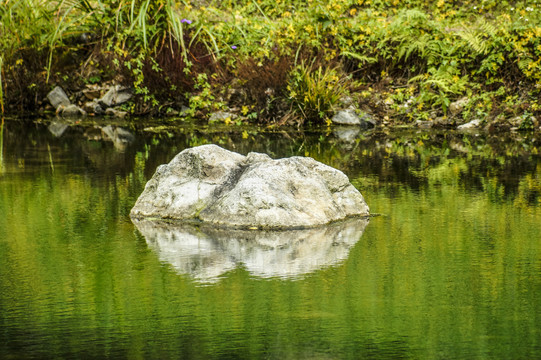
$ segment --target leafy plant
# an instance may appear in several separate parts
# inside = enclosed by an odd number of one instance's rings
[[[3,58],[4,57],[0,56],[0,110],[3,115],[4,113],[4,102],[3,83],[2,77],[3,71]]]
[[[198,92],[189,98],[189,109],[186,113],[190,116],[195,116],[199,113],[207,113],[210,111],[219,109],[223,106],[221,102],[216,100],[212,92],[211,86],[205,73],[202,73],[197,75],[197,82],[194,87]]]
[[[451,101],[451,96],[459,96],[465,91],[469,79],[467,75],[463,76],[462,77],[456,62],[453,61],[449,63],[445,62],[441,65],[442,66],[429,68],[427,73],[411,78],[409,82],[419,82],[422,90],[420,96],[420,100],[434,104],[436,106],[441,106],[445,113]]]
[[[468,46],[478,54],[483,55],[487,55],[493,45],[491,41],[496,37],[498,31],[495,25],[485,19],[481,19],[473,26],[469,26],[463,25],[463,29],[457,32],[457,35],[461,37],[465,41]]]
[[[328,119],[338,101],[347,93],[346,83],[347,79],[339,76],[338,68],[323,68],[321,65],[314,69],[302,61],[301,64],[292,69],[290,73],[287,87],[288,93],[288,99],[292,107],[292,111],[304,119],[309,121],[320,122]]]

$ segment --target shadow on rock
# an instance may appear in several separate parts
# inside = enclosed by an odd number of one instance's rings
[[[321,227],[301,230],[266,231],[219,229],[204,225],[199,226],[183,223],[174,223],[158,220],[132,220],[145,239],[150,248],[155,251],[162,262],[171,264],[178,273],[188,275],[199,283],[213,283],[218,281],[225,273],[238,267],[243,267],[253,276],[263,278],[273,278],[296,279],[323,268],[339,264],[347,258],[350,250],[361,237],[369,221],[367,218],[354,218]]]

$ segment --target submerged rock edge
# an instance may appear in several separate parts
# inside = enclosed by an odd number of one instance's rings
[[[300,229],[317,227],[348,218],[369,216],[369,209],[362,195],[349,181],[346,175],[338,170],[307,157],[293,157],[274,160],[267,155],[258,153],[251,153],[246,156],[226,150],[216,145],[203,145],[185,150],[175,156],[168,164],[160,165],[131,210],[130,216],[135,219],[163,219],[178,220],[191,223],[206,223],[222,228],[257,229]]]

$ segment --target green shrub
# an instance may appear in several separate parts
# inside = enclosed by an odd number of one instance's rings
[[[3,83],[2,79],[3,67],[3,58],[4,57],[0,56],[0,110],[3,116],[4,112],[4,102]]]
[[[305,120],[313,122],[318,122],[327,121],[341,97],[347,94],[347,89],[346,78],[340,76],[339,71],[335,68],[324,68],[320,65],[315,69],[311,66],[301,62],[301,64],[293,68],[290,73],[287,87],[288,93],[288,99],[291,105],[292,111]]]

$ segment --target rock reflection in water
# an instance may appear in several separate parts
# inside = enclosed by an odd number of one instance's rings
[[[68,128],[70,124],[60,122],[58,121],[54,121],[49,124],[48,129],[56,138],[61,137]]]
[[[179,274],[187,274],[200,283],[212,283],[218,281],[223,274],[241,265],[253,276],[264,278],[276,277],[294,279],[323,268],[338,264],[346,259],[351,248],[361,237],[368,222],[366,218],[357,218],[321,227],[302,230],[268,231],[217,229],[204,225],[198,227],[188,224],[171,223],[157,220],[132,220],[145,239],[147,243],[158,255],[161,261],[172,265]]]

